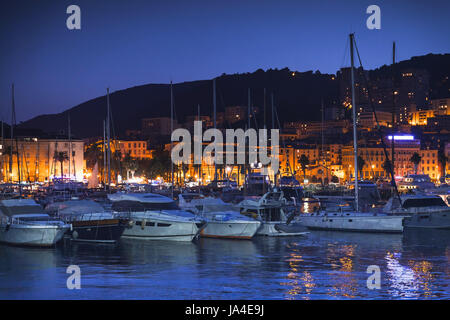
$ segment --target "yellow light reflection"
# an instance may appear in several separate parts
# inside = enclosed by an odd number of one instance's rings
[[[288,290],[286,291],[287,299],[291,300],[297,298],[300,294],[307,295],[301,298],[310,299],[309,295],[311,294],[315,285],[313,276],[307,271],[301,271],[301,263],[305,261],[300,253],[298,248],[296,248],[297,244],[294,243],[287,246],[291,251],[285,260],[289,263],[289,272],[286,277],[287,282],[281,282],[280,285],[288,287]]]
[[[339,245],[329,244],[327,251],[327,259],[333,270],[327,274],[330,278],[329,282],[332,286],[327,290],[330,296],[338,297],[340,296],[348,298],[352,298],[356,297],[358,285],[358,281],[354,276],[354,261],[356,245]]]

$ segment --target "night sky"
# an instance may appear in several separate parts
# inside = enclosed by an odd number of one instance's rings
[[[0,118],[10,122],[11,82],[15,82],[17,117],[18,121],[26,120],[39,114],[59,112],[90,99],[104,94],[107,86],[113,91],[148,83],[162,83],[209,79],[221,74],[252,72],[259,68],[288,68],[299,71],[319,70],[323,73],[335,73],[339,68],[349,64],[348,47],[348,33],[354,32],[365,66],[371,69],[392,62],[392,40],[397,42],[397,59],[402,61],[416,55],[450,52],[450,1],[391,0],[387,1],[347,1],[329,0],[325,1],[205,0],[142,1],[138,0],[69,0],[11,0],[9,4],[2,3],[0,10]],[[81,7],[81,30],[68,30],[66,26],[66,9],[71,3]],[[366,26],[366,9],[371,3],[381,7],[381,30],[368,30]]]

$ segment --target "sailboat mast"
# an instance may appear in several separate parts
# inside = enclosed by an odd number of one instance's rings
[[[202,181],[202,159],[201,159],[198,169],[198,179],[201,183]],[[197,109],[198,115],[198,119],[196,120],[201,121],[200,118],[200,104],[198,104],[198,111]],[[200,193],[200,188],[199,191]]]
[[[251,97],[250,88],[248,88],[248,112],[247,116],[248,120],[248,128],[246,129],[250,129],[251,124],[250,122],[251,106]]]
[[[216,79],[213,79],[213,106],[214,112],[213,110],[214,122],[214,129],[217,129],[216,122]],[[215,154],[214,159],[214,180],[216,184],[217,182],[217,154],[216,143],[216,139],[214,139],[214,150]]]
[[[12,104],[11,125],[11,158],[12,160],[12,156],[13,134],[13,127],[14,127],[16,123],[15,102],[14,84],[12,84]],[[17,138],[15,139],[16,145],[16,151],[17,163],[18,173],[19,193],[21,197],[22,195],[21,180],[21,169],[20,164],[18,143]]]
[[[107,143],[107,156],[108,176],[108,191],[110,191],[111,177],[111,158],[110,139],[110,111],[109,92],[109,88],[107,88],[107,119],[106,123]]]
[[[266,129],[266,88],[264,88],[264,92],[263,96],[264,102],[263,104],[264,108],[263,120],[264,124],[264,129]]]
[[[272,91],[271,96],[271,115],[272,129],[275,129],[274,118],[274,96]],[[276,188],[277,184],[277,173],[275,172],[273,172],[274,178],[274,185]],[[270,143],[273,145],[273,142]],[[271,134],[271,138],[272,140],[272,136]]]
[[[15,108],[14,103],[15,105],[14,98],[14,84],[12,84],[12,108],[11,119],[10,134],[11,144],[10,148],[9,175],[10,182],[13,182],[12,176],[13,156],[13,131],[14,125],[13,127],[14,119],[14,110]]]
[[[323,97],[321,100],[321,148],[322,166],[322,185],[324,185],[324,174],[325,166],[326,162],[324,152],[324,108]],[[328,178],[328,173],[327,176]]]
[[[103,138],[102,142],[103,160],[103,171],[102,178],[105,190],[106,192],[106,141],[105,143],[106,137],[106,123],[104,119],[103,122]]]
[[[70,183],[71,171],[71,160],[72,156],[71,147],[72,147],[71,140],[71,133],[70,118],[70,114],[68,114],[68,134],[69,146],[68,150],[69,156],[69,181]]]
[[[356,211],[360,210],[359,209],[359,198],[358,175],[358,158],[357,160],[358,154],[357,141],[356,112],[355,87],[354,72],[354,35],[353,32],[350,36],[350,46],[351,68],[351,80],[352,102],[353,126],[353,135],[354,157],[354,170],[355,182],[354,186],[355,192],[355,197]]]
[[[170,85],[170,119],[171,135],[173,132],[173,85],[171,80]],[[174,170],[173,165],[173,161],[171,158],[171,196],[173,200],[174,176]],[[173,146],[173,142],[171,138],[171,147],[170,149],[172,153]]]
[[[392,79],[393,92],[393,96],[392,123],[392,133],[391,146],[392,170],[394,174],[394,180],[395,178],[395,164],[394,160],[395,154],[395,142],[394,137],[396,130],[395,131],[396,126],[395,121],[396,110],[395,103],[395,75],[394,71],[395,61],[395,42],[393,42],[393,59],[392,72],[393,70]]]
[[[2,182],[5,182],[4,175],[4,156],[2,152],[1,163],[1,178]],[[2,117],[1,126],[1,136],[2,134],[1,141],[1,145],[3,149],[4,147],[4,134],[3,119]]]
[[[272,129],[275,129],[274,120],[275,120],[274,117],[274,100],[273,91],[271,94],[271,111],[272,125]]]

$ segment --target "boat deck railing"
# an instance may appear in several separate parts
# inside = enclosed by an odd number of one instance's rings
[[[0,225],[27,225],[31,226],[42,225],[51,225],[60,226],[64,224],[65,224],[65,222],[61,220],[56,220],[56,219],[52,217],[48,217],[47,219],[31,220],[24,220],[23,218],[5,217],[1,217],[0,220]]]

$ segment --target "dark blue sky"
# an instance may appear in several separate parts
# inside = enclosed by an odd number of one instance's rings
[[[380,0],[346,0],[291,1],[245,0],[176,0],[172,1],[116,0],[15,0],[1,6],[0,13],[0,117],[9,121],[11,100],[10,83],[15,82],[17,117],[19,121],[44,113],[58,112],[105,93],[107,85],[113,91],[148,83],[162,83],[209,79],[224,73],[252,72],[257,69],[286,68],[302,71],[319,69],[323,73],[335,73],[339,68],[350,64],[346,50],[348,34],[354,32],[365,66],[370,69],[392,62],[392,41],[397,41],[397,60],[403,60],[419,54],[450,52],[450,1]],[[81,30],[71,31],[66,28],[66,7],[75,3],[81,7]],[[366,25],[366,7],[375,3],[381,7],[381,30],[367,30]]]

